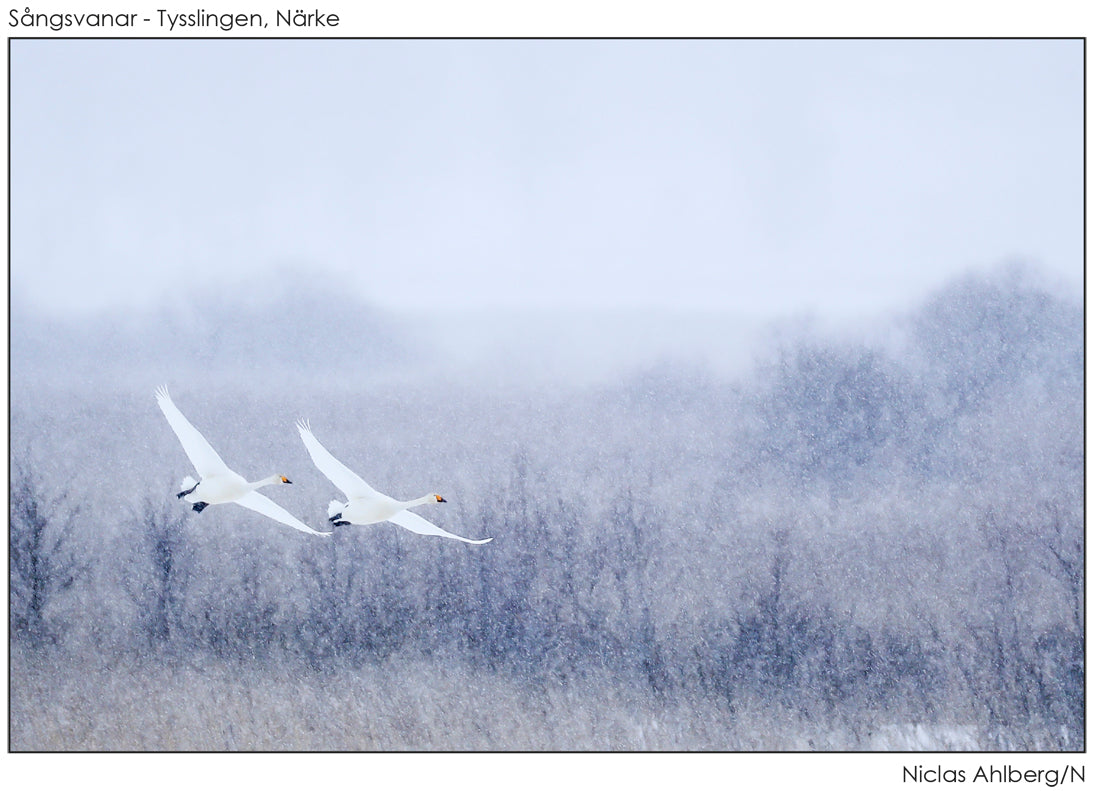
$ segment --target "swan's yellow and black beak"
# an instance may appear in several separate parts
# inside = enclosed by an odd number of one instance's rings
[[[290,484],[293,482],[288,479],[288,478],[284,476],[280,476],[281,480],[284,484]]]
[[[437,502],[442,503],[447,502],[443,497],[439,495],[435,495],[435,496]]]

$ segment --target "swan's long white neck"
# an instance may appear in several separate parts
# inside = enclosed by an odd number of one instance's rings
[[[435,494],[427,494],[420,498],[413,500],[400,503],[405,509],[410,508],[424,504],[437,502]]]
[[[262,487],[282,483],[282,476],[276,474],[255,482],[248,482],[247,484],[250,489],[254,491]]]

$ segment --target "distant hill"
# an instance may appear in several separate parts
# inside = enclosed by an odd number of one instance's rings
[[[367,378],[400,366],[412,349],[395,321],[364,303],[333,288],[300,279],[288,282],[277,292],[247,300],[193,293],[144,311],[58,319],[39,316],[32,307],[13,298],[10,317],[11,382],[46,380],[62,384],[70,380],[84,385],[104,380],[161,378],[186,372],[226,379],[245,376],[255,379],[331,376],[343,380]]]

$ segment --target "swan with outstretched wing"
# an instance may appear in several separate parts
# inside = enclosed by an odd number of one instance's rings
[[[328,510],[329,520],[335,527],[353,524],[364,525],[390,521],[414,533],[445,537],[472,544],[485,544],[493,539],[472,540],[446,531],[407,509],[424,504],[447,502],[439,494],[429,494],[411,501],[400,501],[378,492],[333,456],[316,438],[307,421],[298,421],[297,428],[302,440],[314,464],[345,496],[345,501],[334,500],[330,502]]]
[[[177,497],[191,503],[193,511],[200,512],[209,505],[233,502],[298,530],[315,535],[332,535],[312,529],[256,490],[262,487],[275,484],[291,484],[290,480],[284,475],[273,475],[256,482],[250,482],[229,468],[205,438],[187,419],[172,401],[166,387],[162,386],[156,392],[157,402],[199,476],[198,482],[190,476],[185,477]]]

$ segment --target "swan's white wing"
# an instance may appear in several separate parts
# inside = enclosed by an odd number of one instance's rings
[[[229,468],[202,435],[186,418],[175,405],[171,399],[166,388],[162,386],[156,392],[157,403],[178,438],[193,466],[202,478],[229,472]]]
[[[316,535],[328,536],[332,533],[325,533],[314,530],[297,519],[284,509],[266,497],[253,490],[234,502],[298,530]]]
[[[472,544],[485,544],[493,539],[473,540],[456,535],[436,526],[417,514],[407,510],[403,510],[393,516],[389,520],[410,531],[424,535],[435,535],[455,539]]]
[[[364,498],[375,498],[383,496],[329,453],[315,437],[307,423],[299,421],[296,426],[315,466],[338,488],[344,493],[347,499]]]

